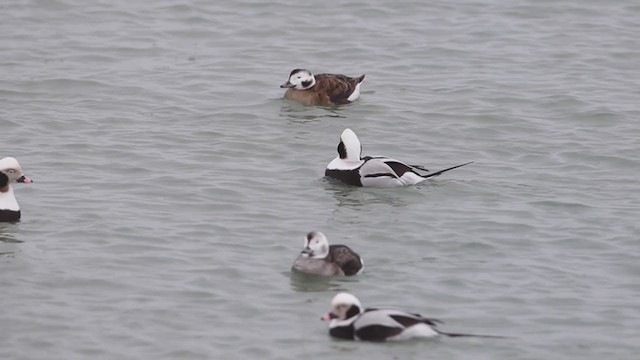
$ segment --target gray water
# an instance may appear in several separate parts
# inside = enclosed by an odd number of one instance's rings
[[[631,359],[640,351],[640,256],[638,233],[640,162],[640,5],[635,1],[561,1],[511,0],[414,2],[376,1],[121,1],[40,0],[2,2],[0,13],[0,155],[16,157],[34,184],[14,186],[23,214],[21,223],[0,225],[0,359],[538,359]],[[337,291],[354,292],[366,306],[393,306],[444,320],[444,331],[510,335],[509,339],[448,338],[400,343],[374,344],[331,340],[320,317]],[[346,126],[358,133],[366,155],[388,155],[435,170],[468,161],[475,163],[414,187],[388,190],[351,188],[322,178],[325,166],[335,156],[339,135]],[[335,109],[306,107],[283,101],[280,87],[292,69],[302,67],[318,73],[367,74],[358,102]],[[365,258],[366,272],[352,279],[321,281],[290,276],[289,269],[310,229],[323,231],[332,242],[348,244]]]

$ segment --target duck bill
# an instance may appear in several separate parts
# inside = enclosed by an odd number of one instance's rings
[[[295,85],[292,84],[288,81],[286,82],[279,87],[281,88],[293,88]]]
[[[17,178],[16,182],[21,183],[23,183],[28,184],[33,182],[30,178],[23,175],[18,180]]]
[[[314,252],[313,251],[310,247],[306,247],[301,251],[301,255],[302,254],[309,256],[312,256]]]
[[[330,312],[321,317],[321,320],[326,321],[327,321],[338,318],[336,317],[338,316]]]

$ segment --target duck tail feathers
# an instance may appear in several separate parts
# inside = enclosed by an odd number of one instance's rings
[[[473,163],[473,161],[458,165],[445,169],[432,173],[424,175],[420,175],[424,178],[427,178],[436,176],[441,175],[441,174],[454,169]]]
[[[420,171],[429,172],[429,170],[423,166],[421,165],[409,165],[410,167],[420,170]]]
[[[471,334],[463,333],[453,333],[443,332],[438,330],[438,333],[449,337],[469,337],[490,338],[499,338],[503,339],[512,338],[507,336],[491,335]]]

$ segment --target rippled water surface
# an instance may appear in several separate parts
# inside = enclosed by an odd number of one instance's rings
[[[631,359],[640,349],[640,255],[638,233],[640,162],[640,5],[635,1],[380,1],[132,1],[26,0],[0,4],[0,157],[15,156],[34,184],[14,186],[24,216],[20,224],[0,224],[0,359],[339,359]],[[320,317],[328,308],[331,297],[341,289],[355,293],[366,306],[395,306],[444,320],[443,331],[512,335],[512,339],[442,339],[394,344],[370,344],[331,340]],[[339,135],[346,126],[358,132],[366,155],[385,154],[435,170],[471,160],[475,163],[409,189],[352,189],[323,178],[324,167],[335,155]],[[358,102],[335,109],[307,107],[283,101],[280,85],[294,67],[319,72],[367,74]],[[366,271],[353,279],[321,281],[290,276],[289,269],[310,229],[323,231],[331,241],[350,245],[365,258]]]

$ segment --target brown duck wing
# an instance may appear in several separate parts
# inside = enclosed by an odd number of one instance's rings
[[[326,94],[332,103],[336,105],[349,103],[348,97],[354,92],[356,85],[364,79],[364,75],[357,78],[354,78],[342,75],[332,74],[320,74],[315,75],[316,81],[315,89],[317,92]]]
[[[356,275],[362,268],[362,264],[360,256],[348,247],[344,245],[330,245],[329,254],[331,261],[338,265],[342,269],[346,276]]]

